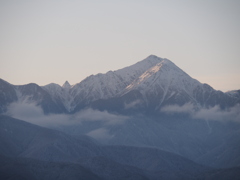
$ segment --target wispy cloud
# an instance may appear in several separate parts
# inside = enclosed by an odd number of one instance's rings
[[[172,105],[166,106],[161,109],[161,112],[168,113],[166,114],[171,114],[184,113],[190,115],[190,117],[191,117],[195,119],[213,120],[224,121],[231,121],[240,122],[240,106],[238,103],[236,106],[222,110],[219,106],[215,106],[210,108],[201,108],[197,110],[195,109],[194,108],[193,104],[187,103],[182,106],[176,105]]]
[[[173,113],[181,113],[192,114],[194,112],[194,108],[193,104],[189,103],[184,104],[183,106],[175,105],[171,105],[165,106],[161,108],[161,112],[168,113],[168,114]]]
[[[235,106],[225,110],[220,110],[222,109],[218,106],[215,106],[211,108],[207,109],[202,109],[198,111],[194,114],[194,118],[201,119],[209,120],[213,120],[228,121],[228,120],[233,121],[240,122],[240,106],[239,104]]]
[[[84,122],[85,121],[91,122],[100,121],[106,126],[120,125],[124,123],[128,118],[127,116],[118,115],[116,114],[112,114],[106,111],[101,111],[90,109],[86,109],[79,112],[75,114],[70,115],[68,114],[53,114],[45,115],[41,107],[33,103],[28,103],[25,101],[21,102],[18,102],[10,104],[6,113],[7,115],[38,125],[46,127],[55,127],[61,125],[69,125],[80,124]]]
[[[114,135],[111,135],[107,129],[105,128],[98,128],[100,129],[96,129],[92,131],[90,131],[90,132],[85,135],[87,135],[95,139],[99,140],[103,141],[101,140],[106,140],[110,139],[114,137]]]
[[[134,101],[129,103],[125,103],[124,106],[125,109],[128,109],[135,108],[140,104],[143,102],[140,100],[136,100]]]
[[[62,125],[71,125],[76,123],[82,123],[80,121],[78,122],[77,121],[76,119],[68,115],[64,114],[53,114],[45,115],[41,107],[36,105],[35,103],[28,103],[25,101],[21,102],[19,102],[13,103],[9,105],[6,114],[15,118],[23,120],[30,123],[46,127],[52,127]]]
[[[106,111],[101,111],[90,109],[85,109],[74,115],[75,117],[75,118],[79,119],[83,121],[101,121],[105,123],[107,125],[116,125],[123,124],[128,118],[127,116],[119,115],[110,113]]]

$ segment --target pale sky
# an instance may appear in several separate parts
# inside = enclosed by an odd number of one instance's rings
[[[169,59],[191,76],[203,83],[207,83],[217,90],[225,91],[229,90],[240,89],[240,0],[127,0],[90,0],[86,1],[76,0],[0,0],[0,78],[16,85],[34,82],[40,85],[45,85],[53,82],[61,85],[67,80],[72,84],[78,83],[91,74],[104,73],[110,70],[116,70],[133,64],[152,54]]]

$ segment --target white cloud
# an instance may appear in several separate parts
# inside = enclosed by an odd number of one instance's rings
[[[6,115],[12,116],[13,117],[19,119],[38,125],[46,127],[55,127],[61,125],[71,125],[80,124],[85,121],[89,121],[92,122],[97,121],[101,121],[105,126],[120,125],[124,123],[128,118],[127,116],[118,115],[116,114],[112,114],[106,111],[101,111],[90,109],[86,109],[79,112],[75,114],[51,114],[45,115],[41,107],[33,103],[28,103],[25,101],[21,102],[19,102],[10,104],[6,113]]]
[[[83,121],[100,121],[104,122],[107,125],[115,125],[122,124],[129,118],[126,116],[114,114],[112,114],[106,111],[101,111],[90,109],[86,109],[79,112],[75,115],[75,118],[80,119]]]
[[[165,106],[161,108],[161,112],[168,113],[183,113],[192,114],[194,112],[194,108],[193,104],[189,103],[184,104],[183,106],[175,105],[171,105]]]
[[[215,106],[210,108],[201,108],[197,110],[195,110],[193,104],[187,103],[182,106],[176,105],[172,105],[166,106],[161,109],[161,113],[162,112],[169,114],[183,113],[188,114],[193,118],[196,119],[212,120],[225,121],[231,121],[240,122],[240,105],[238,104],[233,107],[222,110],[219,106]]]
[[[200,119],[211,120],[215,120],[226,121],[228,120],[233,121],[240,122],[240,106],[239,104],[231,108],[224,110],[220,110],[222,109],[218,106],[215,106],[211,108],[207,109],[202,109],[198,111],[194,114],[194,118]]]
[[[114,136],[110,134],[108,130],[105,128],[100,128],[95,130],[88,132],[90,133],[85,134],[95,139],[100,140],[107,140],[113,138],[111,137],[115,137]]]
[[[15,118],[23,120],[30,123],[46,127],[49,127],[61,125],[71,125],[76,123],[80,123],[80,121],[77,122],[77,120],[73,118],[69,115],[63,114],[53,114],[45,115],[41,107],[33,103],[28,103],[24,101],[25,102],[19,102],[10,104],[6,113],[8,115]]]
[[[125,103],[124,106],[125,110],[126,109],[136,108],[138,104],[139,105],[142,101],[140,100],[136,100],[134,101],[129,103]]]

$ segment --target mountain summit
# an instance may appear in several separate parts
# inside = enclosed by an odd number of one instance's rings
[[[71,87],[70,83],[67,81],[62,85],[62,88],[66,89],[70,89]]]

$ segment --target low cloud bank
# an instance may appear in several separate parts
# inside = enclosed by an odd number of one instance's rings
[[[183,106],[175,105],[171,105],[165,106],[161,108],[161,112],[167,113],[168,114],[181,113],[190,114],[194,113],[194,108],[193,104],[189,103],[184,104]]]
[[[240,106],[238,103],[236,106],[223,110],[218,106],[215,106],[211,108],[203,108],[196,110],[193,105],[194,104],[187,103],[182,106],[176,105],[172,105],[166,106],[161,109],[161,113],[162,112],[169,114],[173,114],[182,113],[187,114],[191,117],[195,119],[213,120],[224,121],[232,121],[239,122],[240,124]]]
[[[73,125],[80,124],[86,121],[91,122],[99,121],[101,122],[106,126],[116,125],[120,125],[124,123],[128,118],[128,117],[120,115],[112,114],[106,111],[101,111],[90,109],[83,110],[75,114],[70,115],[68,114],[53,114],[45,115],[41,107],[33,103],[21,102],[17,102],[9,105],[6,115],[32,123],[38,125],[46,127],[55,127],[61,125]]]
[[[227,121],[227,120],[239,122],[240,124],[240,106],[239,104],[235,106],[226,110],[221,110],[219,106],[214,106],[213,108],[207,109],[202,109],[195,113],[194,117],[200,119],[210,120],[214,120]]]

